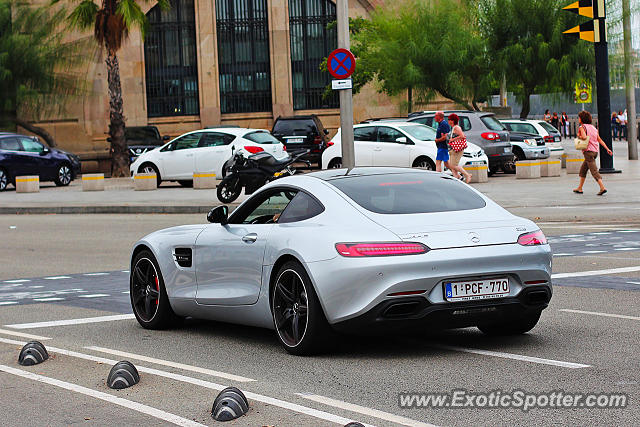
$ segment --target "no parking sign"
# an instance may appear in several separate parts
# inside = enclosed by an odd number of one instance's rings
[[[337,79],[347,79],[352,75],[355,69],[356,61],[354,56],[348,49],[340,48],[333,51],[329,56],[327,62],[328,70],[333,77]]]

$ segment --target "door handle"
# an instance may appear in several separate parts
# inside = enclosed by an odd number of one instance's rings
[[[243,237],[242,236],[242,241],[246,243],[254,243],[257,239],[258,237],[256,233],[252,233],[248,234]]]
[[[382,148],[380,147],[376,147],[375,146],[374,151],[379,151],[377,152],[382,151]]]

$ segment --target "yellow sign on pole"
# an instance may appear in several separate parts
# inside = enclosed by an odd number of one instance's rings
[[[576,82],[575,89],[575,102],[584,104],[587,103],[592,103],[592,90],[591,83],[583,80],[583,81]]]
[[[594,18],[593,7],[592,0],[579,0],[563,8],[565,10],[584,16],[591,18]]]

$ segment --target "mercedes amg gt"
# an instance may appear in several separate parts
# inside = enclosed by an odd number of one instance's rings
[[[362,333],[432,328],[459,328],[475,326],[487,334],[521,334],[533,329],[551,299],[551,251],[543,233],[533,222],[513,215],[470,186],[441,173],[403,168],[358,168],[334,169],[279,179],[261,188],[230,214],[226,205],[211,209],[207,224],[178,226],[154,232],[135,243],[131,257],[130,294],[134,315],[145,329],[168,328],[185,316],[273,329],[284,348],[292,354],[313,354],[333,332]]]

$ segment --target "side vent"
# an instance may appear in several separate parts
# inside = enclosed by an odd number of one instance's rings
[[[192,248],[175,248],[173,255],[175,262],[181,267],[192,267]]]

